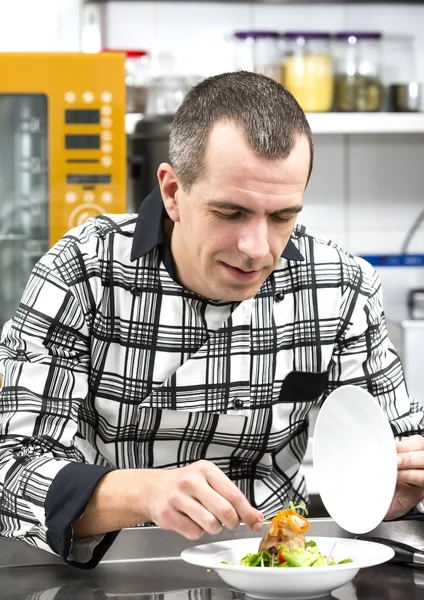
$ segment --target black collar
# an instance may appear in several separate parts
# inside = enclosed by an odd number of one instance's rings
[[[139,212],[136,223],[131,255],[131,261],[135,260],[145,255],[156,247],[161,246],[162,259],[171,276],[175,274],[171,255],[169,247],[166,242],[163,220],[167,215],[160,192],[159,187],[152,191],[142,203]],[[281,256],[287,260],[300,261],[305,259],[290,238]]]

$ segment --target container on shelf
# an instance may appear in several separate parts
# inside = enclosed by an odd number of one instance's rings
[[[388,90],[388,102],[390,110],[396,112],[424,112],[424,85],[421,83],[416,81],[402,84],[390,84]]]
[[[126,54],[125,67],[126,101],[126,113],[144,113],[146,109],[148,90],[148,85],[150,77],[150,60],[148,52],[144,50],[128,49],[115,49],[105,48],[103,52],[118,52]]]
[[[238,31],[233,33],[231,40],[233,48],[233,65],[235,70],[246,70],[262,74],[279,81],[280,77],[281,43],[281,36],[279,32],[275,31]]]
[[[281,67],[281,82],[295,97],[305,112],[327,112],[332,110],[334,86],[334,72],[333,59],[331,51],[331,37],[329,33],[319,32],[288,32],[284,35],[285,49]]]
[[[384,88],[381,75],[381,33],[375,32],[342,32],[335,35],[336,79],[335,106],[337,110],[348,112],[373,112],[381,110],[384,97]]]

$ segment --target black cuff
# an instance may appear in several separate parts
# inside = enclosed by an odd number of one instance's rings
[[[67,559],[71,549],[72,539],[72,523],[82,516],[100,480],[109,472],[113,471],[113,468],[81,463],[70,463],[61,470],[54,479],[48,491],[45,503],[45,507],[47,534],[47,542],[52,550],[63,558],[66,563],[84,569],[91,569],[95,567],[112,544],[119,532],[106,533],[103,539],[94,550],[92,558],[88,563],[79,563]]]
[[[400,518],[395,520],[415,520],[420,521],[424,520],[424,513],[420,513],[419,511],[415,511],[415,508],[414,511],[407,514]]]
[[[391,519],[386,519],[382,522],[386,523],[402,521],[409,520],[415,520],[420,521],[424,520],[424,513],[419,512],[415,507],[413,509],[404,515]]]

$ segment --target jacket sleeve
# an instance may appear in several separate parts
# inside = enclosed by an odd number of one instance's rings
[[[330,368],[328,393],[340,385],[351,384],[362,387],[378,400],[390,422],[394,435],[399,438],[415,434],[424,434],[424,407],[408,394],[400,358],[389,338],[382,303],[382,290],[379,275],[366,261],[357,258],[359,266],[354,276],[350,274],[350,284],[345,286],[341,310],[343,327],[340,333],[338,343],[334,350]]]
[[[88,394],[88,378],[90,358],[90,315],[93,310],[94,297],[89,281],[95,269],[87,265],[81,249],[68,240],[56,246],[35,266],[15,316],[4,328],[0,345],[0,372],[2,383],[0,400],[0,536],[7,538],[15,538],[61,555],[66,562],[86,568],[95,566],[118,533],[79,540],[72,540],[72,522],[82,515],[98,482],[112,468],[87,464],[83,455],[75,445],[79,406]],[[66,269],[84,273],[79,285],[70,285],[64,274]]]

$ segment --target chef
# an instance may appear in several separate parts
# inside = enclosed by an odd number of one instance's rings
[[[340,385],[353,384],[368,390],[381,404],[399,442],[399,483],[387,519],[409,514],[424,497],[424,410],[407,392],[399,358],[387,336],[378,275],[368,263],[347,253],[336,244],[296,223],[313,165],[314,145],[309,123],[295,99],[277,82],[251,72],[219,74],[200,83],[189,92],[174,119],[170,142],[170,162],[159,165],[157,190],[145,199],[138,215],[102,215],[70,231],[35,266],[15,316],[3,329],[0,353],[2,379],[0,424],[1,534],[53,551],[70,564],[85,568],[95,567],[122,528],[150,522],[196,541],[205,531],[216,535],[223,526],[234,531],[242,521],[253,531],[259,531],[264,515],[273,514],[291,501],[307,500],[307,491],[300,467],[307,445],[309,411]]]

